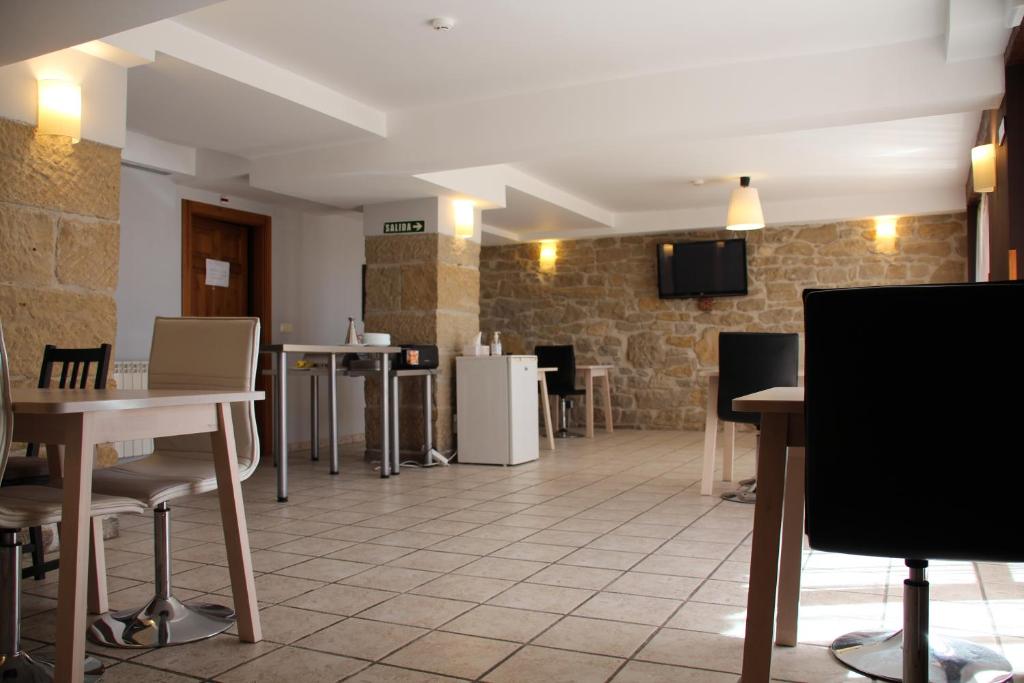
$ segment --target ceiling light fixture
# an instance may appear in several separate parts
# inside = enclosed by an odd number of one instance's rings
[[[455,20],[451,18],[441,17],[431,19],[430,26],[436,31],[450,31],[455,25]]]
[[[757,189],[750,187],[750,179],[747,175],[740,178],[740,187],[734,189],[731,194],[727,215],[726,228],[735,231],[752,230],[764,228],[765,224],[763,213]]]

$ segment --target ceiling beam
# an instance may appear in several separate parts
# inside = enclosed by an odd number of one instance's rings
[[[1009,0],[948,0],[946,40],[946,58],[949,63],[1001,55],[1007,43],[1016,13],[1015,8],[1023,3]]]
[[[4,0],[0,25],[0,65],[9,64],[88,42],[109,35],[171,17],[218,2],[217,0]]]
[[[172,21],[162,21],[107,37],[102,41],[120,50],[151,61],[155,52],[162,53],[295,103],[382,137],[387,136],[387,116],[384,112],[288,70]]]

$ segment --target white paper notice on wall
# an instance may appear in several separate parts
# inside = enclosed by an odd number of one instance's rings
[[[230,271],[230,262],[206,258],[206,267],[205,284],[210,286],[223,287],[229,287]]]

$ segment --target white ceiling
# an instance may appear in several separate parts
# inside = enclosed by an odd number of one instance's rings
[[[245,157],[250,157],[320,145],[350,142],[368,136],[364,131],[321,113],[170,56],[158,53],[155,62],[129,69],[127,120],[129,129],[179,144],[211,149]]]
[[[176,21],[372,104],[390,110],[499,96],[700,66],[847,50],[943,36],[945,25],[945,3],[941,0],[720,0],[696,2],[692,0],[460,0],[382,0],[229,0],[181,16]],[[452,31],[435,32],[427,24],[435,16],[454,17],[458,23]]]
[[[228,0],[105,39],[145,63],[129,71],[128,128],[159,139],[240,156],[252,188],[343,208],[430,195],[475,197],[485,210],[484,223],[508,240],[720,226],[729,193],[740,175],[752,175],[770,223],[859,217],[878,214],[962,209],[968,154],[983,109],[997,105],[1003,92],[1001,55],[1007,39],[1007,0],[718,0],[711,2],[668,0],[411,0]],[[436,33],[428,24],[435,15],[455,18],[454,30]]]

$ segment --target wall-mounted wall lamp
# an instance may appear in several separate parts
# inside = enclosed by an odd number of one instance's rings
[[[974,191],[980,193],[994,192],[996,182],[996,166],[995,147],[993,143],[973,147],[971,151],[972,169],[972,182]]]
[[[70,137],[72,143],[78,143],[81,138],[81,87],[68,81],[53,79],[38,80],[38,117],[37,130],[39,134],[65,136]]]
[[[886,239],[895,238],[897,233],[896,228],[898,220],[898,216],[879,216],[875,218],[875,239]]]
[[[549,270],[553,269],[557,260],[557,240],[544,240],[540,242],[539,260],[540,270]]]
[[[456,237],[465,238],[473,238],[475,231],[475,206],[473,201],[467,200],[453,200],[454,212],[454,229]]]

